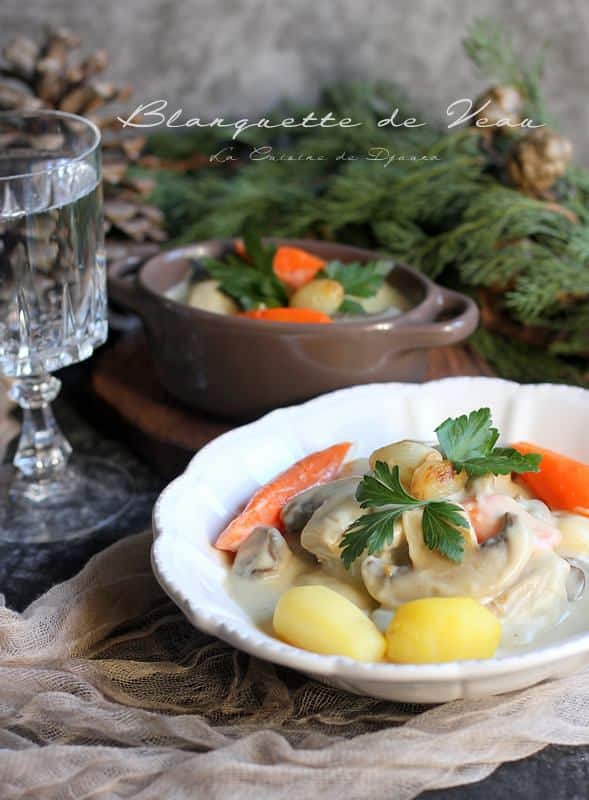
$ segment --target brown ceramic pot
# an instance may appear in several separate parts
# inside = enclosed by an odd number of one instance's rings
[[[223,417],[245,419],[279,406],[295,403],[332,390],[357,384],[388,381],[420,381],[425,375],[427,349],[461,342],[476,329],[479,310],[470,298],[441,287],[407,265],[396,264],[388,280],[406,296],[412,307],[401,315],[384,314],[337,320],[330,325],[277,323],[209,313],[172,300],[163,294],[185,278],[191,269],[191,261],[208,256],[218,257],[232,248],[231,240],[206,242],[161,253],[140,266],[131,259],[118,262],[109,267],[109,294],[114,301],[140,315],[145,325],[158,376],[165,388],[186,405]],[[308,240],[288,242],[326,259],[366,261],[382,256],[376,252],[330,243]],[[277,244],[287,240],[271,240]]]

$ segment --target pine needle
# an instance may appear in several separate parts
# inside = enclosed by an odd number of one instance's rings
[[[522,59],[521,53],[516,47],[510,34],[500,22],[494,18],[485,17],[475,19],[469,28],[463,42],[464,51],[477,68],[480,77],[495,83],[518,88],[527,102],[523,113],[537,122],[549,122],[548,115],[541,87],[541,81],[544,70],[544,47],[528,62]]]

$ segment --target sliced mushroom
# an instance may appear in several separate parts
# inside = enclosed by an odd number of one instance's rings
[[[299,535],[316,510],[329,499],[335,496],[346,496],[355,494],[360,478],[356,476],[351,476],[320,485],[312,487],[296,495],[283,509],[281,513],[281,520],[287,535]]]
[[[255,529],[241,545],[237,551],[232,570],[238,576],[250,578],[263,578],[275,575],[289,563],[292,557],[292,553],[286,541],[278,530],[270,526],[260,526]]]
[[[343,480],[338,482],[343,485],[316,509],[302,531],[301,538],[301,543],[304,549],[314,555],[319,562],[327,572],[348,582],[357,579],[357,573],[353,568],[347,572],[341,560],[341,551],[340,544],[347,527],[365,512],[355,499],[357,480],[351,479],[346,479],[346,485]]]
[[[424,540],[422,524],[423,512],[420,508],[403,513],[402,519],[402,529],[408,544],[409,561],[414,570],[425,569],[445,569],[448,565],[448,559],[439,553],[428,548]],[[470,524],[468,529],[463,531],[465,548],[471,550],[478,548],[476,534]]]
[[[441,556],[420,569],[406,566],[394,566],[381,557],[371,556],[362,562],[361,573],[368,592],[384,607],[394,608],[405,602],[423,597],[442,596],[469,596],[488,603],[517,580],[528,562],[534,547],[534,536],[527,526],[523,525],[519,516],[506,515],[504,531],[481,546],[471,546],[470,532],[462,563],[455,563]],[[418,552],[418,558],[425,560],[426,553]]]

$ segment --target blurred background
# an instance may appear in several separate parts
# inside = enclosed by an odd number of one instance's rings
[[[468,23],[476,16],[493,15],[511,29],[524,55],[545,44],[548,51],[544,85],[550,109],[558,119],[562,131],[574,141],[578,162],[589,164],[589,105],[586,101],[589,78],[589,5],[583,0],[454,0],[413,0],[409,3],[390,0],[290,0],[100,0],[2,0],[0,12],[0,44],[17,34],[37,34],[46,24],[68,26],[83,38],[86,49],[107,48],[110,57],[109,78],[136,87],[129,109],[137,102],[165,97],[173,108],[181,106],[191,115],[204,117],[218,113],[258,114],[284,96],[311,102],[322,85],[331,80],[362,77],[392,79],[404,87],[419,109],[439,119],[450,101],[475,94],[486,84],[473,80],[473,69],[461,51],[461,40]]]
[[[0,108],[21,108],[31,102],[97,118],[103,133],[104,214],[108,257],[143,259],[163,246],[239,236],[247,230],[273,236],[317,238],[382,250],[446,285],[471,294],[481,307],[481,324],[468,343],[498,375],[525,382],[549,381],[589,385],[589,156],[587,88],[589,5],[581,0],[410,0],[290,0],[0,0]],[[181,120],[248,117],[255,121],[286,99],[297,119],[303,108],[362,120],[362,127],[346,130],[246,132],[236,146],[235,162],[220,165],[209,157],[227,142],[225,133],[194,128],[184,136],[162,125],[148,130],[122,129],[115,116],[128,117],[140,103],[166,100],[168,116],[182,108]],[[513,127],[447,129],[447,105],[465,97],[491,103],[489,118],[511,119]],[[401,120],[410,115],[434,124],[416,129],[378,127],[377,122],[399,105]],[[394,167],[365,159],[375,145],[393,149]],[[250,158],[252,146],[273,146],[278,157],[261,161]],[[546,124],[536,131],[516,127],[526,117]],[[422,153],[442,154],[439,162],[401,157]],[[285,160],[296,154],[311,154],[311,161]],[[354,162],[337,159],[341,152],[357,154]]]

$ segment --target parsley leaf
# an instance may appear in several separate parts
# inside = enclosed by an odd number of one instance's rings
[[[249,227],[244,231],[243,240],[246,256],[258,271],[269,275],[273,275],[273,262],[276,251],[276,247],[271,245],[264,245],[260,236],[255,232],[253,228]]]
[[[511,448],[494,448],[488,456],[476,458],[471,458],[461,463],[463,467],[471,477],[478,477],[490,473],[497,475],[508,474],[512,472],[518,473],[539,471],[539,466],[541,459],[541,454],[530,454],[524,455]]]
[[[331,261],[327,263],[322,271],[321,277],[326,277],[339,282],[343,286],[345,294],[354,297],[368,298],[376,294],[393,267],[392,262],[384,260],[377,260],[364,263],[358,262],[351,262],[343,263],[339,261]]]
[[[346,530],[340,544],[342,561],[347,569],[365,550],[370,554],[379,552],[393,540],[395,522],[406,510],[423,509],[422,530],[425,544],[431,550],[435,550],[452,561],[461,563],[464,551],[464,541],[459,529],[468,528],[469,524],[461,507],[448,501],[421,501],[411,496],[401,484],[398,465],[391,469],[385,462],[378,461],[372,472],[364,476],[357,489],[356,498],[361,507],[370,511],[356,519]],[[465,415],[444,421],[436,430],[442,454],[451,462],[457,471],[465,470],[470,477],[478,477],[489,473],[502,474],[538,471],[541,457],[538,453],[523,455],[510,447],[495,447],[500,435],[492,425],[490,408],[482,408]]]
[[[449,559],[456,562],[461,562],[464,550],[464,539],[456,527],[465,527],[466,521],[458,507],[448,503],[437,502],[425,505],[422,521],[422,526],[424,541],[429,550],[436,550]]]
[[[248,310],[263,307],[278,307],[288,305],[288,297],[284,287],[273,271],[273,263],[275,248],[263,244],[259,236],[249,229],[244,235],[244,246],[249,261],[245,261],[236,255],[229,252],[223,259],[205,258],[200,263],[211,277],[219,282],[220,289],[239,303],[244,310]]]
[[[457,471],[465,470],[469,476],[476,477],[491,473],[498,475],[511,473],[538,472],[541,459],[539,454],[522,455],[513,448],[495,446],[500,434],[492,425],[490,409],[485,407],[454,419],[450,418],[437,427],[436,432],[442,453],[446,459],[450,460]]]
[[[346,569],[367,549],[370,555],[381,550],[392,541],[395,521],[404,510],[391,509],[383,511],[366,514],[359,517],[347,528],[341,544],[342,550],[341,557]]]
[[[359,485],[356,494],[356,499],[362,508],[376,507],[386,505],[403,505],[409,503],[418,503],[418,501],[406,492],[400,481],[399,469],[396,465],[392,470],[385,462],[377,461],[372,474],[365,475]]]
[[[384,461],[375,464],[373,473],[365,475],[357,489],[356,498],[361,507],[366,509],[383,508],[379,511],[371,511],[357,518],[346,530],[340,544],[342,561],[347,569],[366,549],[369,555],[378,552],[393,540],[395,521],[406,511],[423,508],[424,512],[422,524],[425,545],[432,550],[436,550],[451,560],[458,562],[463,558],[463,539],[457,528],[468,528],[468,522],[464,516],[461,507],[446,501],[421,501],[408,494],[401,484],[398,465],[391,469]]]
[[[338,309],[338,313],[347,314],[361,315],[366,313],[362,305],[358,302],[349,297],[345,297]]]
[[[469,457],[482,457],[488,454],[493,448],[499,437],[499,432],[492,425],[490,408],[482,408],[454,419],[449,418],[436,428],[438,440],[446,457],[450,460],[462,461]]]

